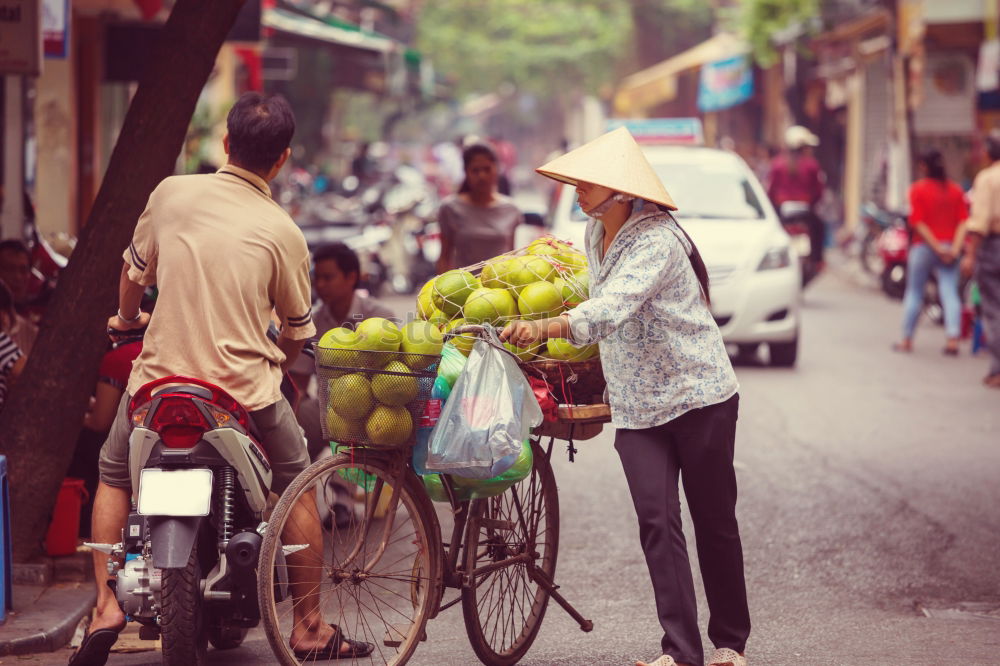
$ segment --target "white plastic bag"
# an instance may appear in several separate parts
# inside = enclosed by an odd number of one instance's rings
[[[487,328],[487,338],[476,341],[466,365],[455,384],[430,438],[426,466],[429,472],[478,479],[489,479],[502,473],[513,465],[521,451],[522,443],[533,428],[541,423],[543,416],[536,399],[514,356],[504,349],[494,329]]]

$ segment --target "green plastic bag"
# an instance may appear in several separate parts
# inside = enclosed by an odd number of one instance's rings
[[[533,466],[533,453],[529,440],[524,440],[521,452],[513,465],[500,475],[487,479],[473,479],[454,476],[450,477],[457,500],[464,501],[493,497],[501,494],[513,485],[529,476]],[[442,476],[433,474],[421,477],[426,490],[433,501],[438,502],[448,502],[448,497],[443,486]]]

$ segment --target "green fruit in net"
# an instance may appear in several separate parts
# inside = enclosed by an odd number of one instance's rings
[[[557,316],[565,309],[561,291],[551,282],[539,281],[526,285],[522,290],[518,299],[518,308],[522,318],[531,320]]]
[[[511,270],[512,264],[510,259],[494,259],[487,263],[483,268],[479,276],[483,287],[496,288],[505,288],[509,285],[507,274]]]
[[[564,303],[569,309],[577,306],[588,298],[589,286],[589,278],[585,281],[577,278],[574,274],[569,274],[565,277],[556,278],[553,283],[560,291]]]
[[[464,355],[467,357],[471,352],[475,342],[479,337],[472,333],[462,333],[462,334],[448,338],[449,342]],[[463,318],[452,320],[445,330],[445,334],[454,329],[465,325],[469,323]]]
[[[417,320],[409,323],[401,329],[402,337],[400,351],[408,356],[403,357],[404,362],[412,368],[420,370],[428,368],[436,362],[436,357],[440,355],[444,340],[443,334],[437,326],[429,321],[421,321]]]
[[[371,384],[372,393],[379,402],[391,406],[403,406],[415,399],[419,389],[417,377],[412,376],[412,369],[406,364],[400,361],[392,361],[383,368],[388,373],[405,373],[405,375],[376,373],[372,375]]]
[[[428,317],[427,321],[432,324],[440,330],[441,330],[446,326],[450,319],[441,311],[435,308],[430,317]]]
[[[515,258],[511,260],[511,267],[507,274],[508,287],[513,291],[515,295],[519,295],[522,289],[527,285],[535,282],[553,280],[557,275],[556,267],[543,257],[529,255]]]
[[[466,301],[462,311],[465,320],[470,323],[481,324],[485,323],[494,324],[514,318],[518,314],[516,304],[513,297],[507,289],[482,287],[472,292]]]
[[[417,316],[421,319],[426,320],[430,320],[437,308],[434,305],[432,297],[435,278],[431,278],[420,290],[416,299]]]
[[[547,356],[555,360],[566,361],[581,361],[588,360],[597,356],[599,352],[599,347],[597,344],[578,347],[572,344],[569,340],[560,338],[550,338],[546,344],[546,352]]]
[[[541,348],[543,343],[537,342],[526,348],[518,347],[510,343],[504,343],[504,347],[516,355],[521,362],[528,362],[534,359]]]
[[[397,352],[402,341],[402,334],[396,324],[389,320],[384,318],[375,317],[364,320],[357,326],[356,331],[360,339],[357,346],[362,349],[374,351]]]
[[[432,291],[433,305],[449,317],[453,317],[460,311],[466,300],[473,291],[481,286],[478,279],[470,272],[462,270],[452,270],[444,273],[435,279]]]
[[[317,357],[321,364],[331,366],[351,367],[359,365],[360,355],[355,351],[360,341],[360,336],[354,331],[347,328],[341,327],[332,329],[323,334],[317,344]]]
[[[570,252],[574,251],[571,245],[552,236],[544,236],[534,240],[528,245],[527,250],[528,254],[539,256],[560,254],[568,251]]]
[[[357,441],[363,437],[364,429],[364,421],[359,421],[345,418],[340,415],[331,407],[327,411],[327,434],[331,440],[336,440]]]
[[[588,266],[586,255],[576,252],[567,252],[554,255],[553,258],[556,262],[572,271],[582,269],[586,269]]]
[[[328,381],[328,398],[331,409],[344,419],[355,420],[360,419],[367,415],[373,405],[373,396],[371,383],[363,373],[352,373]]]
[[[376,407],[368,417],[365,430],[370,441],[374,446],[396,446],[404,444],[409,440],[413,428],[412,417],[407,408],[381,405]]]

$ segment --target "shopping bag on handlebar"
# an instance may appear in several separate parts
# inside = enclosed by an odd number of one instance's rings
[[[493,478],[513,465],[521,451],[522,443],[533,428],[542,422],[542,413],[531,387],[518,365],[515,357],[503,347],[494,329],[487,328],[483,337],[475,343],[467,363],[458,378],[430,438],[426,466],[428,472],[480,479]]]

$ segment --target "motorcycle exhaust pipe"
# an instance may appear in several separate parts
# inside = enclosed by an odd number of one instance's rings
[[[241,532],[233,537],[227,545],[225,554],[232,579],[234,596],[238,597],[241,610],[248,619],[259,619],[260,614],[256,595],[257,581],[256,571],[263,539],[257,532]]]

